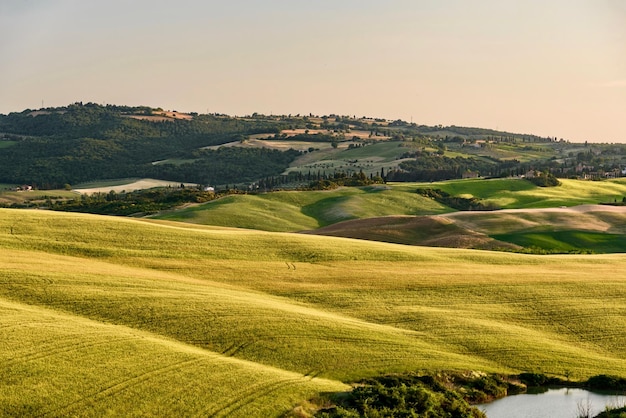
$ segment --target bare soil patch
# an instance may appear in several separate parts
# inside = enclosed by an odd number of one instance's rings
[[[446,214],[441,216],[453,221],[461,227],[491,234],[512,232],[524,230],[539,229],[566,230],[577,230],[619,233],[626,233],[626,206],[596,205],[581,205],[572,207],[558,208],[528,209],[509,209],[490,212],[469,212],[465,211]]]
[[[145,120],[155,122],[167,121],[178,120],[189,120],[193,119],[193,116],[185,113],[169,111],[157,111],[150,115],[123,115],[123,117],[131,118],[141,120]]]
[[[450,220],[440,216],[388,216],[382,217],[345,221],[312,231],[306,231],[302,233],[369,240],[410,245],[441,247],[484,249],[507,248],[514,249],[519,247],[513,244],[498,241],[482,233],[470,230],[459,226]]]
[[[334,134],[332,130],[322,129],[289,129],[287,130],[282,130],[280,134],[284,134],[288,136],[302,135],[307,134],[312,135],[319,134],[332,135]]]
[[[117,193],[124,191],[129,192],[137,190],[149,189],[156,187],[165,187],[169,186],[174,187],[178,187],[182,183],[161,180],[149,179],[143,179],[122,185],[108,186],[79,189],[74,189],[74,191],[84,194],[99,193],[107,193],[114,190]],[[186,186],[194,186],[196,185],[186,184]]]
[[[39,110],[35,111],[33,111],[28,114],[30,116],[34,117],[42,115],[48,115],[53,113],[57,113],[62,114],[67,113],[64,111],[60,111],[62,110],[57,111]]]
[[[287,135],[287,137],[291,136],[308,134],[311,135],[319,134],[332,135],[336,135],[335,131],[324,129],[292,129],[281,131],[281,133]],[[387,140],[391,137],[381,135],[379,136],[370,136],[370,131],[360,130],[352,130],[343,134],[347,140],[352,139],[356,137],[361,140],[369,139],[370,140]]]

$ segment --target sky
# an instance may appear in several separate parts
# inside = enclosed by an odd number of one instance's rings
[[[44,107],[64,106],[78,101],[123,105],[144,105],[182,112],[219,113],[232,115],[265,114],[331,114],[399,119],[420,124],[470,126],[555,137],[577,142],[626,142],[626,0],[233,0],[229,1],[201,0],[0,0],[0,114]]]

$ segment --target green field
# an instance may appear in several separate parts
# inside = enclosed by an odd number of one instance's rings
[[[124,179],[106,180],[83,183],[77,185],[73,185],[74,188],[81,189],[103,188],[106,187],[120,186],[133,183],[142,179],[138,178],[128,178]]]
[[[11,204],[21,204],[34,201],[44,202],[47,198],[54,199],[72,199],[76,197],[76,193],[71,191],[63,190],[34,190],[30,191],[0,191],[0,204],[10,205]],[[9,186],[4,187],[8,188]]]
[[[314,229],[341,221],[391,215],[410,215],[443,213],[451,210],[431,200],[410,192],[397,192],[392,188],[379,185],[362,188],[343,188],[332,191],[310,191],[306,192],[292,191],[276,192],[254,195],[233,195],[205,204],[191,207],[159,215],[158,219],[181,221],[207,225],[213,225],[245,228],[278,232],[289,232]]]
[[[420,183],[398,183],[393,186],[405,191],[418,187],[429,187],[441,189],[453,195],[477,197],[496,204],[504,209],[535,208],[543,208],[589,204],[607,203],[616,201],[621,202],[622,198],[626,196],[626,178],[616,180],[600,181],[587,181],[581,180],[559,179],[562,184],[556,187],[542,188],[522,179],[476,179],[447,181],[428,184]]]
[[[522,232],[509,234],[493,235],[494,238],[500,240],[517,244],[524,247],[534,247],[548,250],[565,252],[570,251],[583,251],[593,249],[594,252],[601,253],[626,253],[626,235],[596,232],[580,231],[554,231],[550,232]]]
[[[3,375],[0,384],[0,416],[188,416],[192,414],[208,416],[271,416],[282,410],[288,410],[296,403],[319,392],[345,390],[345,385],[257,364],[214,353],[147,332],[66,313],[62,309],[49,309],[0,298],[2,345],[0,351]],[[22,284],[28,279],[25,274]]]
[[[8,148],[17,144],[17,141],[0,140],[0,149],[4,148]]]
[[[312,146],[318,150],[304,155],[295,160],[287,171],[291,172],[298,171],[305,173],[319,171],[330,175],[337,171],[348,171],[357,172],[362,171],[367,175],[373,174],[377,176],[382,168],[385,173],[391,168],[397,168],[402,155],[413,150],[410,143],[395,141],[382,141],[369,145],[348,149],[344,142],[336,149],[330,147],[328,143],[312,143]]]
[[[266,194],[230,196],[220,200],[160,215],[156,218],[201,224],[289,232],[314,229],[343,221],[393,215],[433,215],[447,213],[455,210],[416,194],[417,188],[439,188],[455,196],[476,197],[508,209],[545,208],[621,201],[626,194],[626,180],[595,182],[563,179],[560,187],[542,188],[522,179],[479,179],[474,180],[459,180],[431,183],[397,183],[361,188],[342,188],[330,191],[288,192],[275,192]]]
[[[602,373],[626,376],[623,348],[626,344],[626,257],[622,255],[538,256],[482,251],[417,247],[326,237],[219,228],[169,222],[5,209],[0,214],[0,360],[4,366],[0,386],[0,415],[98,416],[107,415],[145,415],[278,416],[302,401],[324,392],[346,390],[345,384],[367,376],[406,371],[466,370],[509,373],[533,371],[579,379]]]

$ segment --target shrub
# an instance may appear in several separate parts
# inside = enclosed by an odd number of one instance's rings
[[[590,388],[594,389],[609,390],[626,390],[626,379],[619,377],[607,375],[598,375],[592,377],[588,379],[585,385]]]
[[[484,414],[476,408],[471,406],[460,394],[448,389],[436,379],[431,376],[411,375],[385,376],[361,382],[361,386],[356,387],[347,397],[338,402],[340,405],[318,412],[315,417],[334,418],[340,418],[361,416],[372,417],[427,417],[432,418],[447,417],[470,418],[485,418]]]
[[[535,387],[546,386],[561,383],[561,380],[556,378],[552,378],[540,373],[523,373],[518,376],[519,380],[528,386]]]
[[[540,174],[533,177],[528,177],[525,179],[540,187],[552,187],[559,186],[561,183],[553,174],[545,172],[540,173]]]
[[[492,203],[485,203],[476,198],[465,198],[451,195],[443,190],[439,189],[423,188],[425,189],[417,189],[417,193],[423,196],[431,198],[442,204],[458,210],[462,210],[466,211],[471,210],[496,210],[500,208]]]

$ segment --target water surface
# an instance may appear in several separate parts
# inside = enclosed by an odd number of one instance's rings
[[[576,418],[583,412],[590,412],[590,416],[594,416],[605,410],[605,406],[617,407],[626,404],[626,397],[613,394],[606,394],[591,392],[582,389],[560,388],[558,389],[549,389],[543,393],[533,394],[528,393],[505,397],[487,404],[477,405],[478,409],[484,411],[488,418]]]

